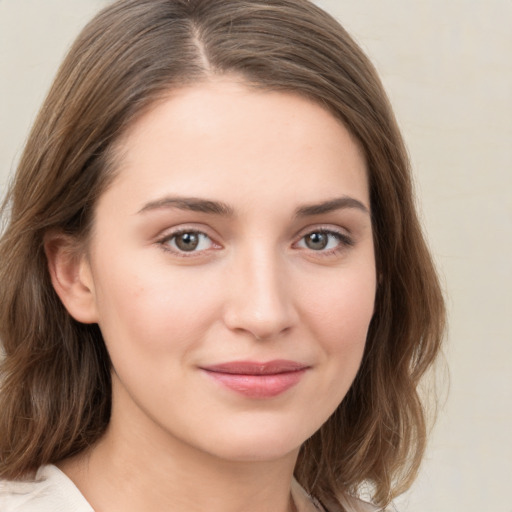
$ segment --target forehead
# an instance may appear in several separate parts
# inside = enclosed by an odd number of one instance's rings
[[[242,82],[224,78],[220,78],[201,84],[171,91],[165,99],[157,103],[134,123],[118,144],[117,176],[112,187],[132,195],[133,200],[139,200],[137,196],[167,193],[191,196],[206,194],[227,201],[259,195],[275,196],[282,199],[286,192],[298,196],[308,192],[310,196],[303,199],[313,202],[335,195],[343,192],[354,194],[367,203],[368,197],[365,159],[359,144],[338,119],[318,104],[295,93],[264,91],[250,88]]]

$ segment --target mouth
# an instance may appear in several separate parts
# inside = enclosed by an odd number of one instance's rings
[[[219,364],[201,368],[209,377],[225,387],[235,392],[251,398],[270,398],[280,395],[300,382],[305,373],[310,367],[299,362],[284,360],[275,360],[267,362],[237,361]]]

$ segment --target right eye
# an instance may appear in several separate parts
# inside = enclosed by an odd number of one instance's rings
[[[161,240],[160,243],[164,249],[177,253],[195,253],[211,249],[216,245],[214,243],[209,236],[202,232],[193,230],[185,230],[183,231],[175,232]]]

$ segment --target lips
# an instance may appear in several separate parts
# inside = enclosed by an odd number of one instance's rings
[[[299,383],[309,366],[294,361],[284,360],[275,360],[267,362],[237,361],[219,364],[201,368],[209,377],[231,390],[251,398],[269,398],[277,396]]]

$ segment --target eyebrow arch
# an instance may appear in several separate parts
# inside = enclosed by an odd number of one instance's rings
[[[138,213],[143,213],[154,210],[166,208],[176,208],[184,210],[231,217],[235,215],[232,207],[223,202],[191,197],[176,197],[168,196],[148,203],[141,208]],[[339,209],[354,208],[369,214],[368,208],[360,201],[351,197],[345,196],[316,204],[306,205],[298,208],[295,212],[295,217],[304,217],[318,215],[328,213]]]
[[[224,216],[234,216],[234,210],[228,205],[222,202],[214,201],[191,197],[165,197],[148,203],[141,208],[138,213],[143,213],[148,211],[166,208],[177,208],[183,210],[213,214]]]
[[[295,213],[295,217],[304,217],[318,215],[327,213],[341,209],[354,208],[360,210],[365,213],[370,214],[369,210],[363,203],[356,199],[348,196],[342,196],[344,197],[337,198],[316,204],[306,205],[298,208]]]

